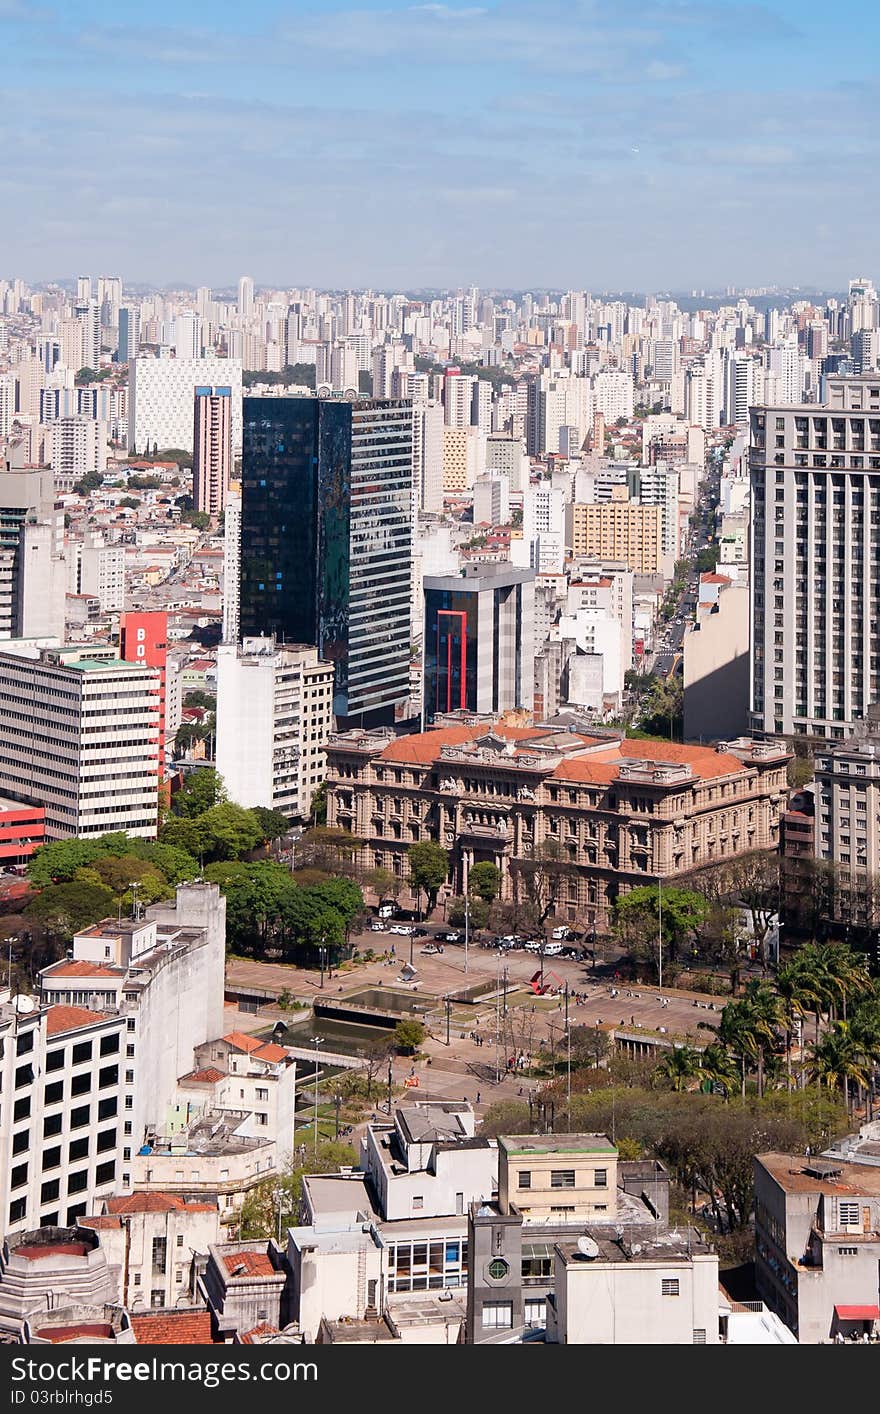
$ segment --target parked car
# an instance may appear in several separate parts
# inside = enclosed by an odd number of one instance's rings
[[[569,931],[567,926],[560,926],[555,928],[554,928],[551,935],[554,940],[567,940]]]
[[[528,940],[523,945],[525,950],[530,952],[537,953],[541,951],[543,944],[537,940]]]
[[[421,955],[433,955],[442,952],[443,949],[431,943],[424,945],[420,950]]]
[[[429,937],[429,929],[420,926],[412,928],[412,935],[415,937]]]
[[[455,931],[452,931],[441,934],[440,936],[445,943],[456,944],[464,942],[464,936],[462,933]]]
[[[370,924],[369,931],[376,933],[383,933],[387,931],[385,923],[374,919]]]
[[[389,933],[402,936],[410,936],[413,932],[412,926],[407,925],[393,925],[388,929]]]
[[[545,956],[560,956],[564,950],[564,945],[558,941],[552,941],[545,944],[544,951]]]

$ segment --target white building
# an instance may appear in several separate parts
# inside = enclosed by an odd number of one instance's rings
[[[4,1104],[0,1113],[0,1219],[5,1236],[44,1225],[59,1226],[70,1224],[116,1190],[121,1180],[123,1141],[123,1072],[126,1035],[125,1016],[79,1005],[22,1006],[31,999],[19,998],[13,1008],[7,990],[0,1002],[0,1071]]]
[[[241,524],[242,510],[241,490],[229,494],[226,501],[224,525],[223,592],[223,624],[222,631],[224,643],[237,643],[240,631]]]
[[[232,800],[245,807],[260,806],[277,809],[289,817],[308,818],[314,793],[325,777],[324,743],[332,730],[333,666],[319,660],[316,648],[291,645],[277,645],[272,637],[245,638],[240,647],[230,642],[219,645],[217,656],[217,737],[216,764]]]
[[[443,507],[443,484],[444,424],[442,405],[437,402],[415,401],[413,405],[413,441],[414,487],[418,510],[430,513],[440,513]]]
[[[94,533],[81,542],[69,542],[67,547],[68,593],[75,595],[90,595],[98,599],[102,612],[118,612],[124,608],[125,586],[125,551],[123,545],[106,545],[101,533]]]
[[[529,480],[529,467],[528,458],[521,438],[491,434],[486,441],[486,471],[493,473],[497,472],[507,476],[512,494],[521,493]]]
[[[55,509],[53,480],[50,470],[11,466],[7,462],[6,469],[0,472],[0,639],[25,638],[62,639],[64,634],[66,582],[66,562],[64,556],[64,512]]]
[[[608,368],[596,374],[593,380],[593,396],[595,411],[604,414],[606,425],[613,425],[619,418],[624,418],[628,421],[632,419],[634,408],[634,386],[632,374],[622,369],[614,369]]]
[[[473,522],[475,526],[485,524],[496,526],[507,523],[510,519],[509,488],[507,478],[499,474],[492,475],[487,473],[475,479],[473,487]]]
[[[117,829],[142,837],[155,837],[158,813],[159,670],[117,660],[112,649],[95,647],[41,648],[32,643],[15,642],[0,657],[0,793],[13,799],[46,806],[46,837],[97,836]]]
[[[178,448],[192,452],[194,437],[193,411],[196,386],[229,386],[232,391],[232,444],[234,453],[240,453],[242,444],[242,385],[240,360],[213,357],[187,360],[172,358],[150,358],[139,357],[129,361],[128,444],[131,451],[144,453],[165,448]]]
[[[46,438],[51,441],[51,465],[56,488],[65,491],[72,491],[74,484],[88,473],[103,474],[106,470],[108,428],[106,422],[79,415],[58,418],[52,424]]]

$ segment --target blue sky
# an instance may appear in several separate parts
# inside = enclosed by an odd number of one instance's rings
[[[774,283],[840,287],[851,274],[880,275],[876,260],[880,81],[871,69],[880,37],[880,6],[867,0],[494,0],[405,3],[401,0],[200,0],[58,0],[0,0],[0,43],[4,57],[0,186],[4,215],[4,274],[39,280],[85,273],[120,273],[131,282],[229,284],[246,271],[260,283],[409,289],[467,283],[514,288],[670,289]]]

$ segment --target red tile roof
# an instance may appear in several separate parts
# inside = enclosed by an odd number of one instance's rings
[[[695,778],[704,779],[742,773],[746,767],[732,754],[716,752],[713,748],[687,745],[656,740],[623,739],[607,751],[565,759],[553,772],[554,778],[591,783],[606,784],[617,778],[622,760],[641,760],[689,765]]]
[[[78,1220],[80,1226],[96,1230],[108,1230],[117,1229],[122,1226],[121,1217],[109,1215],[98,1215],[90,1217],[83,1217]]]
[[[63,962],[51,969],[51,976],[68,976],[72,977],[89,976],[117,978],[120,973],[97,963],[84,960]]]
[[[105,1202],[110,1214],[122,1214],[126,1213],[184,1211],[211,1212],[216,1211],[216,1204],[202,1201],[188,1202],[180,1195],[167,1192],[141,1192],[127,1195],[109,1197]]]
[[[268,1062],[277,1063],[288,1059],[288,1054],[285,1048],[273,1043],[266,1043],[255,1050],[251,1052],[254,1058]]]
[[[236,1253],[223,1256],[223,1262],[229,1275],[250,1276],[275,1276],[275,1270],[266,1252],[258,1250],[246,1250]],[[236,1269],[244,1265],[245,1271],[236,1273]]]
[[[262,1343],[265,1338],[274,1336],[280,1333],[277,1326],[267,1323],[261,1323],[242,1335],[240,1338],[242,1343],[254,1344],[258,1343]]]
[[[52,1036],[65,1032],[74,1030],[108,1020],[114,1019],[110,1013],[99,1012],[77,1007],[61,1005],[56,1005],[49,1008],[47,1015],[46,1028],[47,1036]]]
[[[224,1073],[215,1067],[209,1067],[195,1070],[181,1077],[179,1083],[189,1082],[192,1083],[214,1083],[225,1078]]]
[[[183,1345],[207,1345],[215,1343],[212,1332],[210,1311],[180,1309],[159,1311],[131,1315],[131,1323],[138,1344]]]
[[[259,1039],[240,1032],[231,1032],[220,1038],[235,1049],[248,1053],[253,1052],[260,1048],[263,1043]]]
[[[12,1249],[11,1255],[18,1256],[30,1261],[34,1261],[49,1257],[56,1257],[60,1255],[83,1257],[88,1256],[92,1249],[89,1244],[78,1242],[50,1242],[48,1243],[27,1243]]]
[[[64,1343],[75,1340],[109,1340],[113,1338],[113,1329],[110,1324],[101,1322],[85,1322],[76,1324],[37,1329],[35,1333],[40,1339],[53,1343]]]

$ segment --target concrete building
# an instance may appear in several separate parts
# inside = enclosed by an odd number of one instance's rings
[[[548,1303],[547,1342],[571,1345],[717,1345],[719,1341],[719,1259],[696,1229],[661,1231],[653,1224],[627,1229],[614,1238],[594,1225],[586,1228],[584,1240],[559,1242],[554,1246],[555,1290],[553,1301]]]
[[[42,1225],[55,1226],[73,1223],[119,1185],[122,1164],[123,1062],[126,1023],[121,1015],[78,1005],[10,1005],[8,991],[0,1008],[4,1105],[0,1125],[0,1212],[5,1233],[19,1232]]]
[[[584,504],[572,503],[566,507],[566,542],[574,556],[586,555],[595,558],[621,561],[636,574],[648,575],[662,573],[664,565],[663,536],[663,509],[659,506],[644,506],[625,501],[612,501],[605,504]]]
[[[64,556],[64,512],[55,509],[53,476],[49,469],[15,465],[13,460],[7,460],[0,474],[0,638],[45,638],[63,640],[65,619],[66,567]]]
[[[102,1252],[116,1281],[112,1299],[133,1313],[146,1309],[181,1308],[195,1303],[196,1272],[207,1258],[210,1247],[222,1238],[217,1200],[157,1192],[140,1192],[104,1198],[96,1213],[80,1218],[81,1228],[97,1234]]]
[[[469,565],[462,576],[425,576],[423,580],[425,604],[423,706],[426,721],[431,721],[436,713],[457,710],[500,713],[513,708],[531,709],[533,692],[534,620],[534,573],[529,570],[518,570],[502,565]]]
[[[757,1293],[804,1344],[819,1344],[856,1334],[877,1332],[879,1319],[877,1246],[880,1238],[880,1165],[876,1156],[880,1126],[875,1122],[817,1158],[768,1152],[755,1157],[755,1253]]]
[[[313,795],[325,776],[324,744],[332,730],[333,665],[319,660],[317,649],[299,645],[277,645],[274,638],[245,638],[240,647],[230,643],[221,644],[217,652],[217,737],[216,764],[231,798],[243,806],[264,806],[279,810],[290,818],[308,819]]]
[[[103,1317],[105,1308],[118,1305],[118,1277],[96,1233],[75,1223],[69,1224],[40,1224],[6,1233],[0,1252],[0,1328],[5,1342],[23,1343],[26,1328],[39,1339],[43,1336],[43,1320],[58,1309],[93,1308]]]
[[[596,411],[603,414],[606,425],[612,425],[621,418],[631,421],[634,410],[634,384],[632,374],[622,369],[606,369],[596,374],[593,380],[593,398]]]
[[[222,642],[227,643],[237,643],[240,636],[240,586],[241,564],[241,522],[242,510],[241,495],[240,491],[230,493],[227,498],[224,523],[223,594],[223,613]]]
[[[217,517],[225,510],[227,491],[233,472],[232,449],[232,421],[233,399],[231,386],[208,386],[196,385],[194,393],[193,464],[193,495],[195,510]]]
[[[529,483],[529,467],[528,458],[521,438],[492,434],[486,438],[486,471],[490,473],[497,472],[507,476],[511,493],[517,494],[522,492]]]
[[[526,1224],[559,1220],[581,1223],[594,1219],[601,1214],[611,1218],[617,1215],[617,1148],[603,1135],[543,1136],[529,1135],[499,1136],[498,1203],[505,1212],[513,1202]]]
[[[158,814],[159,728],[159,677],[155,669],[120,661],[112,648],[82,647],[43,649],[23,642],[0,656],[0,793],[19,802],[45,806],[47,838],[97,836],[116,829],[147,838],[155,837]]]
[[[705,602],[700,594],[694,622],[688,625],[683,639],[684,735],[685,740],[711,741],[741,735],[747,728],[749,692],[749,585],[731,582],[726,576],[700,576],[722,581],[717,596]]]
[[[445,718],[443,727],[396,741],[381,733],[349,732],[332,737],[328,746],[328,825],[344,827],[365,841],[357,856],[363,868],[386,867],[405,877],[407,845],[422,838],[440,841],[450,853],[450,889],[463,894],[471,865],[484,859],[502,870],[502,897],[511,898],[523,888],[518,863],[550,839],[573,866],[553,906],[558,919],[593,918],[598,929],[608,926],[615,898],[652,878],[673,876],[751,849],[776,849],[786,794],[787,753],[780,745],[742,738],[710,748],[628,739],[609,729],[580,732],[552,726],[514,726],[462,712]]]
[[[442,406],[439,402],[413,400],[413,446],[414,486],[418,511],[435,514],[441,512],[443,507],[444,475],[444,423]]]
[[[84,415],[61,416],[52,422],[49,435],[51,448],[51,469],[57,491],[71,492],[76,482],[89,473],[104,475],[106,470],[108,433],[107,423]]]
[[[192,1070],[195,1048],[223,1034],[223,975],[225,951],[225,900],[215,884],[181,884],[172,902],[151,905],[140,919],[106,920],[73,936],[72,956],[43,970],[40,979],[41,1002],[64,1009],[91,1007],[119,1021],[125,1051],[119,1056],[123,1145],[121,1173],[115,1175],[115,1191],[131,1192],[149,1164],[135,1168],[134,1159],[151,1135],[163,1132],[170,1116],[177,1113],[178,1080]],[[173,1163],[164,1183],[154,1185],[160,1190],[176,1191]],[[84,1211],[95,1210],[94,1198]]]
[[[466,426],[460,428],[447,426],[443,427],[443,490],[445,495],[469,491],[477,478],[485,469],[486,438],[479,430]]]
[[[162,611],[122,613],[119,622],[119,654],[122,661],[142,664],[157,671],[159,692],[159,774],[164,774],[166,756],[180,720],[180,693],[173,702],[169,689],[168,656],[168,614]]]
[[[880,696],[880,578],[876,570],[880,528],[880,379],[828,377],[826,405],[766,406],[752,410],[750,454],[752,510],[751,560],[752,604],[751,727],[757,731],[842,739]]]
[[[123,609],[125,594],[125,550],[122,545],[105,543],[102,533],[96,532],[87,535],[83,541],[69,541],[66,549],[68,576],[68,593],[75,595],[90,595],[97,599],[102,613],[116,613]]]
[[[240,453],[242,444],[242,389],[240,360],[213,357],[187,360],[167,357],[157,358],[137,357],[129,361],[128,408],[128,445],[130,451],[148,454],[155,449],[178,448],[194,453],[194,418],[193,413],[195,390],[199,386],[228,387],[231,391],[231,430],[233,454]]]

